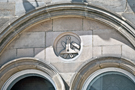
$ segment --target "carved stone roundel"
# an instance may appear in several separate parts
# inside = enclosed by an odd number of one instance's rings
[[[68,60],[74,59],[75,58],[79,55],[81,47],[81,40],[79,36],[73,33],[62,33],[64,34],[60,34],[56,39],[54,43],[54,46],[53,46],[55,54],[63,59]]]

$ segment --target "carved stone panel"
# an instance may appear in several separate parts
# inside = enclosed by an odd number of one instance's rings
[[[81,46],[81,40],[79,36],[73,33],[67,32],[69,33],[63,33],[61,34],[56,38],[53,46],[55,54],[59,57],[65,60],[72,60],[76,58],[78,58],[76,57],[80,54]]]

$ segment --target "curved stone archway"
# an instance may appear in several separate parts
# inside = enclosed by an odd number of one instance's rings
[[[23,79],[28,78],[34,76],[40,77],[47,80],[52,84],[55,89],[57,89],[55,84],[50,76],[43,72],[38,70],[30,69],[26,69],[28,70],[23,70],[18,72],[13,75],[6,81],[2,87],[2,89],[0,90],[11,90],[12,87],[16,84]]]
[[[95,6],[90,5],[83,3],[62,3],[60,4],[53,4],[43,7],[38,8],[26,14],[14,21],[9,25],[5,26],[1,31],[0,46],[0,55],[3,53],[5,48],[24,31],[29,28],[37,24],[45,21],[48,20],[61,17],[79,17],[89,19],[93,19],[106,24],[112,27],[122,34],[126,39],[130,41],[130,42],[135,48],[135,34],[134,27],[122,17],[119,16],[111,12]],[[29,72],[33,70],[37,70],[37,72],[41,72],[45,74],[44,78],[51,77],[50,81],[54,82],[54,87],[55,85],[57,90],[65,90],[65,87],[63,82],[60,76],[55,68],[48,63],[49,64],[40,61],[34,58],[21,58],[12,61],[2,66],[0,70],[0,88],[6,88],[6,89],[11,86],[10,85],[16,82],[12,82],[8,83],[7,82],[11,81],[10,77],[13,76],[22,71],[28,70],[28,73],[23,73],[21,76],[26,75],[27,77],[27,74],[31,76],[32,74],[37,75],[42,77],[43,75],[40,73],[34,73],[35,71],[31,73],[29,73]],[[94,59],[92,59],[84,64],[81,68],[79,68],[72,81],[70,90],[81,90],[82,87],[87,78],[95,71],[103,68],[110,67],[114,67],[121,68],[133,74],[134,76],[134,67],[135,67],[134,63],[129,60],[120,57],[114,57],[110,56],[112,57],[102,57]],[[14,77],[13,81],[17,79],[15,78]],[[18,79],[19,80],[22,78]],[[5,86],[7,87],[2,87]]]
[[[88,78],[85,82],[83,86],[82,90],[102,90],[100,89],[105,90],[134,90],[135,88],[135,76],[130,73],[129,72],[119,68],[109,67],[111,68],[104,68],[96,71],[88,77]]]
[[[0,77],[1,77],[0,79],[1,83],[0,81],[0,86],[1,90],[10,90],[15,83],[20,80],[27,77],[32,76],[36,76],[44,78],[50,81],[55,88],[57,90],[65,90],[65,88],[64,83],[62,79],[55,68],[51,65],[44,62],[39,61],[38,59],[32,58],[19,58],[21,59],[16,59],[4,65],[3,66],[0,70]]]
[[[54,4],[39,8],[30,12],[26,14],[14,21],[9,25],[5,26],[1,31],[0,46],[0,54],[2,54],[2,53],[7,46],[22,32],[27,28],[32,26],[36,24],[44,21],[47,20],[60,17],[70,17],[70,16],[88,18],[92,19],[97,20],[106,24],[116,29],[117,30],[130,41],[133,46],[135,46],[135,34],[134,27],[122,17],[119,16],[113,13],[108,11],[101,8],[90,5],[88,5],[84,3],[64,3],[60,4]]]
[[[123,69],[124,70],[132,74],[133,75],[135,75],[135,66],[134,62],[131,61],[127,59],[119,57],[107,56],[106,57],[102,57],[96,58],[89,60],[80,67],[72,79],[71,83],[71,87],[70,90],[82,90],[82,89],[84,85],[84,84],[90,75],[94,73],[96,71],[106,68],[110,68],[110,67]]]

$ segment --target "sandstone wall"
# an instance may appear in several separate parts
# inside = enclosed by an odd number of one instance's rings
[[[135,18],[134,14],[135,10],[135,1],[133,0],[108,0],[110,1],[102,0],[0,0],[0,27],[2,27],[6,22],[6,24],[10,24],[10,22],[16,19],[17,18],[18,18],[26,13],[28,13],[30,11],[43,6],[56,3],[73,3],[77,2],[82,3],[87,3],[93,5],[98,6],[105,9],[118,14],[122,16],[126,19],[130,21],[133,24],[135,24]]]
[[[134,57],[135,52],[132,45],[131,45],[129,41],[116,30],[102,23],[90,19],[71,17],[66,17],[64,18],[59,18],[43,22],[32,27],[28,29],[24,32],[19,35],[7,48],[0,58],[0,66],[1,66],[10,61],[14,59],[25,57],[33,57],[37,58],[42,61],[50,63],[58,69],[59,73],[63,76],[64,80],[69,84],[72,77],[78,68],[85,62],[90,59],[103,56],[115,56],[120,57],[127,58],[133,61],[135,61],[135,55]],[[76,59],[72,61],[67,62],[62,60],[55,55],[53,48],[53,44],[57,36],[65,32],[71,32],[75,33],[81,37],[82,39],[83,44],[82,51],[79,57]]]
[[[73,17],[64,17],[51,19],[40,23],[33,26],[27,29],[18,35],[16,39],[10,43],[10,44],[5,50],[0,57],[0,67],[1,67],[8,62],[18,58],[27,57],[34,57],[44,62],[47,62],[51,64],[56,68],[67,84],[67,88],[69,88],[71,81],[72,78],[78,68],[84,63],[88,60],[92,59],[93,58],[104,56],[114,56],[126,58],[134,62],[135,62],[135,52],[134,48],[128,40],[116,30],[114,28],[107,25],[103,23],[90,19],[88,19],[80,17],[75,17],[71,16]],[[100,7],[110,11],[111,12],[115,13],[121,16],[127,20],[134,26],[135,26],[135,1],[133,0],[65,0],[13,0],[0,0],[0,32],[5,25],[10,25],[10,23],[17,19],[25,14],[29,13],[30,11],[43,6],[46,6],[53,3],[73,3],[77,2],[82,3],[86,3]],[[72,32],[78,35],[82,40],[83,45],[81,53],[78,58],[72,61],[68,62],[62,60],[58,58],[55,54],[53,50],[53,44],[57,36],[65,32]]]

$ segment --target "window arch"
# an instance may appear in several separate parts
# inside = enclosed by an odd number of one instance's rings
[[[135,68],[134,70],[135,65],[133,61],[132,63],[132,61],[121,57],[109,56],[105,56],[103,57],[93,58],[84,63],[78,70],[77,72],[72,79],[71,83],[71,87],[70,90],[87,90],[88,85],[92,82],[91,81],[99,75],[103,73],[110,72],[115,72],[122,73],[121,76],[122,74],[128,77],[134,82],[135,82],[135,72],[134,74]],[[118,73],[117,75],[119,75]]]
[[[20,80],[25,78],[28,77],[35,76],[43,78],[49,81],[55,88],[55,89],[60,90],[65,90],[65,85],[61,77],[55,67],[50,64],[46,62],[43,62],[35,58],[27,57],[23,58],[20,58],[13,60],[9,62],[4,65],[3,66],[0,70],[1,74],[0,72],[1,79],[0,77],[0,89],[3,90],[10,90],[14,84]]]
[[[10,90],[13,86],[15,84],[22,79],[26,78],[27,77],[34,76],[41,77],[48,80],[53,86],[55,89],[56,90],[56,86],[54,82],[51,78],[50,76],[45,73],[41,71],[32,69],[27,69],[29,70],[24,70],[16,73],[13,75],[6,81],[1,90]]]
[[[85,82],[83,86],[82,90],[135,90],[135,77],[130,73],[129,72],[119,68],[115,68],[111,67],[112,68],[106,68],[95,71],[93,74],[91,74]]]

